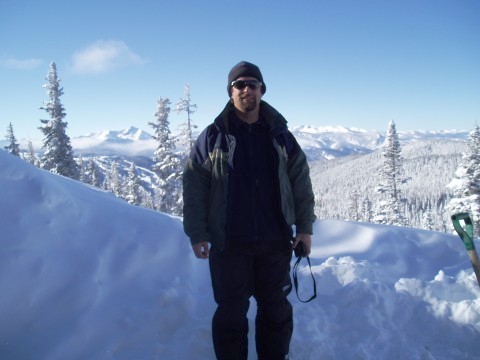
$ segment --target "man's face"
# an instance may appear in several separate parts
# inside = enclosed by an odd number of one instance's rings
[[[261,83],[255,78],[251,77],[241,77],[236,80],[242,85],[243,88],[239,89],[238,86],[231,86],[231,90],[233,103],[236,108],[240,111],[245,113],[253,111],[259,107],[259,104],[262,97],[261,87]],[[255,89],[250,86],[243,86],[246,83],[242,83],[243,80],[247,82],[252,81],[256,82],[259,86]]]

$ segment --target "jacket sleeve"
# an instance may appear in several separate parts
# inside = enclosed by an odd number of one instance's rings
[[[315,201],[310,177],[309,172],[309,168],[305,154],[302,150],[292,134],[288,134],[291,136],[292,146],[289,152],[289,156],[287,168],[289,178],[292,189],[295,209],[295,219],[296,233],[302,233],[313,234],[313,224],[316,218],[314,210]]]
[[[183,174],[183,200],[184,204],[183,211],[183,224],[185,233],[190,239],[192,245],[205,241],[210,241],[207,229],[209,195],[211,178],[210,163],[207,146],[207,128],[198,138],[186,163]]]

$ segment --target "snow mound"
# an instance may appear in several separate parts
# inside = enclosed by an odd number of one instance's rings
[[[0,150],[0,216],[2,220],[0,261],[0,359],[213,359],[210,324],[215,306],[211,292],[208,262],[195,259],[182,229],[181,219],[130,205],[107,192],[40,170]],[[293,292],[290,296],[294,309],[295,328],[291,346],[291,358],[300,360],[337,359],[480,359],[480,291],[461,241],[456,236],[413,229],[337,221],[322,220],[315,224],[314,246],[311,259],[319,294],[315,300],[307,304],[300,303]],[[300,298],[307,298],[312,292],[310,274],[303,261],[299,274]],[[250,358],[256,358],[253,340],[255,305],[253,300],[249,314],[250,330]]]

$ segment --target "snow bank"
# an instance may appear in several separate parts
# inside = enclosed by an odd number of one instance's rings
[[[0,254],[0,359],[214,359],[211,342],[210,320],[215,308],[211,292],[208,263],[194,258],[179,219],[157,212],[132,206],[108,193],[38,169],[0,150],[0,216],[2,223]],[[292,292],[295,328],[291,346],[291,357],[296,360],[323,359],[480,359],[480,291],[462,244],[456,236],[413,229],[325,220],[315,223],[314,247],[311,258],[319,295],[312,303],[301,304]],[[311,294],[311,277],[304,266],[299,273],[300,297],[305,298]],[[253,299],[249,317],[252,333],[250,337],[250,358],[255,359],[253,339],[255,305]]]

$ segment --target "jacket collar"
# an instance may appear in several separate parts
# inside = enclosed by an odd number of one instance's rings
[[[260,117],[269,127],[271,132],[276,135],[287,130],[287,122],[285,118],[274,108],[265,101],[261,100],[260,105]],[[235,110],[233,104],[229,101],[226,105],[222,112],[218,115],[214,122],[215,125],[220,131],[228,133],[230,132],[229,129],[233,120]]]

